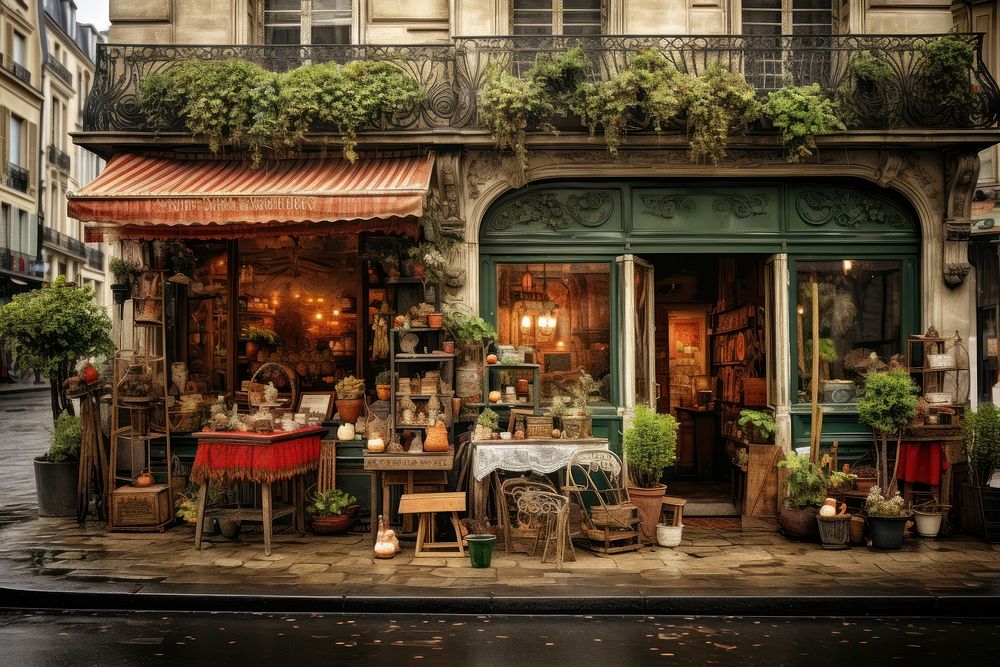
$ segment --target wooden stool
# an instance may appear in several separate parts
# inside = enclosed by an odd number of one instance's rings
[[[381,481],[382,505],[387,523],[391,525],[395,523],[396,517],[392,515],[390,498],[392,486],[403,486],[403,494],[410,494],[432,492],[443,492],[447,487],[447,471],[385,471],[380,475]],[[412,524],[411,517],[407,516],[403,522],[402,532],[407,533],[412,532]]]
[[[683,509],[688,501],[682,498],[665,496],[662,501],[660,516],[660,523],[667,525],[676,526],[682,525],[683,517]],[[668,522],[666,515],[669,510],[672,514],[672,519]]]
[[[466,495],[461,492],[441,492],[439,493],[405,494],[400,498],[399,514],[418,514],[419,518],[415,550],[415,557],[465,557],[464,547],[465,543],[461,537],[461,529],[457,513],[466,511]],[[435,512],[450,512],[450,519],[457,541],[453,542],[434,542],[434,516]]]

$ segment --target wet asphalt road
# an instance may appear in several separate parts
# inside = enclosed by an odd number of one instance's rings
[[[0,645],[5,665],[131,665],[144,664],[227,665],[346,664],[597,665],[633,665],[661,661],[674,664],[805,665],[934,665],[996,664],[1000,635],[996,620],[673,617],[530,616],[199,614],[163,614],[150,612],[121,614],[45,613],[13,613],[0,615]]]
[[[43,391],[20,394],[0,394],[0,478],[3,482],[0,486],[0,528],[7,524],[37,517],[37,503],[34,483],[33,458],[46,453],[51,438],[52,418],[48,393]]]

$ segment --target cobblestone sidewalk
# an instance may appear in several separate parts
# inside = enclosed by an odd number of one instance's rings
[[[73,520],[39,519],[16,523],[0,530],[0,585],[54,590],[64,585],[79,590],[118,582],[161,592],[199,590],[245,594],[269,589],[280,594],[375,595],[416,594],[430,590],[437,596],[514,595],[761,595],[997,595],[1000,591],[1000,548],[964,536],[931,540],[908,538],[901,552],[876,552],[861,547],[839,552],[824,551],[817,545],[791,542],[772,532],[686,529],[684,543],[676,550],[650,547],[637,552],[606,557],[577,550],[576,559],[559,570],[535,556],[495,552],[491,569],[472,569],[465,558],[412,558],[412,544],[393,560],[373,560],[370,538],[361,534],[336,537],[275,535],[272,556],[264,556],[261,534],[245,532],[238,541],[212,537],[200,553],[193,549],[193,529],[180,526],[161,534],[106,533],[95,523],[80,527]]]

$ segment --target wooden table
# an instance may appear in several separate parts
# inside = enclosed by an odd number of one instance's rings
[[[380,497],[388,495],[388,489],[383,483],[383,472],[405,473],[404,494],[415,494],[415,471],[452,471],[454,464],[455,449],[451,446],[447,452],[434,453],[430,452],[372,453],[364,452],[364,470],[376,472],[371,481],[371,531],[374,536],[377,530],[377,517],[381,511],[386,511],[387,501],[379,502]],[[404,524],[404,531],[409,531],[413,527]]]
[[[539,439],[518,440],[471,440],[471,462],[472,478],[470,486],[472,513],[474,518],[482,520],[486,518],[486,501],[489,495],[489,484],[495,473],[501,470],[515,472],[533,472],[541,474],[564,471],[572,456],[579,451],[589,449],[608,449],[608,440],[600,438],[572,439]]]
[[[206,510],[208,483],[250,482],[261,485],[261,509],[226,509],[213,511],[212,515],[218,517],[261,521],[264,528],[265,555],[271,555],[272,520],[293,515],[296,528],[301,536],[305,531],[305,501],[304,474],[318,469],[321,439],[328,430],[322,427],[307,427],[293,431],[262,434],[231,432],[199,432],[192,434],[198,441],[196,457],[190,473],[190,481],[200,485],[198,501],[198,517],[195,529],[195,548],[200,550]],[[283,480],[293,480],[293,504],[276,508],[272,507],[271,483]]]

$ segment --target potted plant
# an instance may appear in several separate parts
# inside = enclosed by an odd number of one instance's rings
[[[141,266],[136,262],[116,257],[112,257],[109,261],[108,267],[113,276],[114,282],[111,287],[115,303],[122,304],[133,294],[133,288],[142,272]]]
[[[34,459],[34,469],[39,516],[77,516],[78,471],[80,450],[82,441],[82,426],[79,418],[64,412],[55,420],[49,449],[45,454]]]
[[[488,440],[493,438],[493,434],[499,429],[499,416],[496,412],[489,408],[484,408],[478,417],[474,434],[474,439],[479,440]]]
[[[913,512],[917,533],[922,537],[936,537],[940,531],[947,506],[938,505],[931,503],[913,507]]]
[[[746,409],[740,412],[738,423],[751,437],[750,443],[765,444],[770,442],[772,437],[777,430],[776,423],[770,412]]]
[[[482,318],[455,309],[445,311],[443,324],[461,352],[461,360],[456,370],[455,390],[458,397],[475,402],[485,399],[482,395],[482,382],[484,370],[482,366],[487,347],[498,339],[496,329]]]
[[[810,461],[808,457],[802,456],[793,451],[787,453],[784,459],[778,462],[777,467],[785,470],[787,474],[785,478],[785,498],[783,506],[779,511],[778,521],[783,533],[788,537],[808,541],[815,541],[818,537],[818,528],[816,519],[820,507],[826,498],[828,483],[820,466]]]
[[[311,518],[312,531],[318,535],[328,535],[341,534],[349,530],[356,520],[358,505],[355,497],[339,489],[331,489],[323,492],[314,492],[306,509]]]
[[[570,431],[570,437],[576,437],[587,438],[592,434],[592,426],[591,409],[589,405],[590,397],[600,389],[600,385],[591,375],[581,368],[578,379],[570,386],[571,401],[561,419],[564,431]]]
[[[989,403],[981,403],[976,412],[967,411],[965,419],[964,432],[965,445],[970,471],[970,481],[966,484],[967,496],[976,509],[976,523],[982,523],[985,530],[985,537],[988,542],[1000,541],[1000,533],[997,529],[997,521],[1000,521],[1000,489],[988,485],[1000,469],[1000,409]]]
[[[246,356],[248,360],[254,361],[260,348],[272,349],[279,344],[280,339],[274,330],[254,325],[251,325],[247,328],[245,336],[247,340],[246,347]]]
[[[666,486],[660,482],[664,468],[673,463],[676,457],[676,445],[678,429],[678,421],[672,415],[660,414],[645,406],[637,406],[632,423],[623,435],[623,449],[631,483],[628,487],[629,498],[643,513],[642,529],[650,540],[655,537]]]
[[[896,448],[897,454],[903,430],[917,415],[917,396],[920,391],[907,371],[902,368],[890,371],[872,372],[867,375],[865,389],[857,403],[859,421],[871,429],[875,443],[875,459],[877,474],[877,488],[887,490],[895,487],[895,471],[890,475],[888,466],[889,456],[888,442],[891,437],[896,438]]]
[[[392,373],[388,370],[383,370],[376,374],[375,382],[376,384],[376,391],[378,399],[384,401],[390,400],[392,387]]]
[[[340,421],[346,423],[353,423],[357,421],[362,411],[365,386],[364,380],[356,378],[352,375],[348,375],[335,384],[336,398],[335,402]]]
[[[876,486],[871,488],[865,502],[865,512],[872,540],[872,546],[879,549],[892,550],[900,549],[903,541],[906,523],[910,518],[910,512],[905,509],[904,502],[898,491],[888,498],[883,495],[880,487]]]

